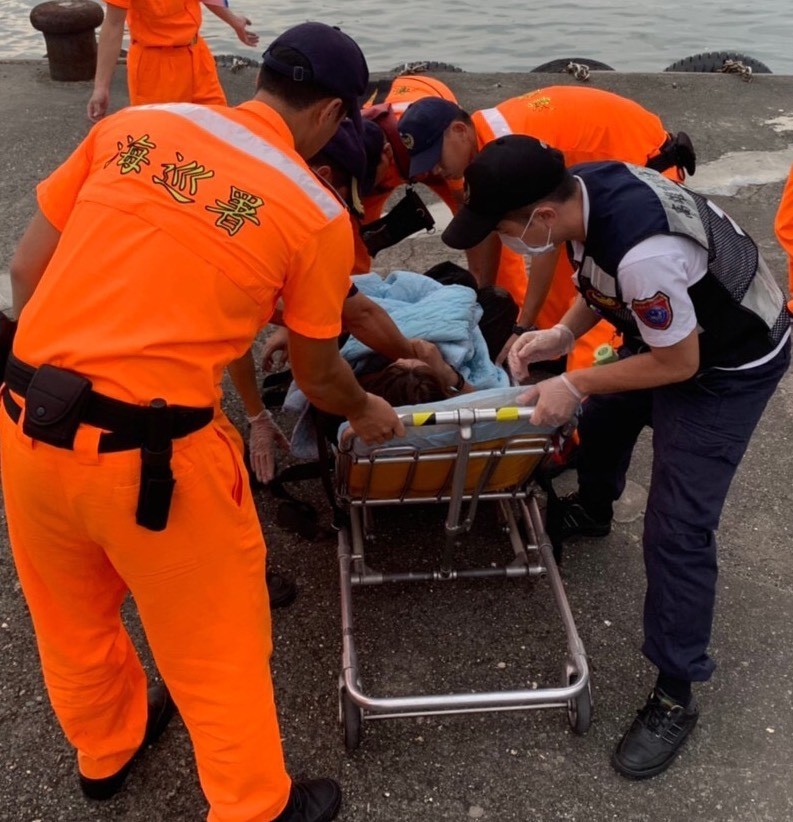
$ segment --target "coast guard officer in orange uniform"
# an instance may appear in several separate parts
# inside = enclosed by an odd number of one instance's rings
[[[404,75],[396,78],[381,89],[376,88],[361,110],[364,118],[376,124],[382,132],[384,138],[381,161],[375,170],[372,188],[361,199],[363,210],[361,223],[365,226],[380,218],[386,203],[393,192],[400,187],[410,182],[410,158],[399,136],[398,122],[409,106],[417,100],[428,98],[445,100],[456,104],[456,99],[452,91],[441,81],[426,75]],[[446,182],[440,177],[426,175],[421,182],[435,192],[454,212],[459,204]],[[360,235],[356,231],[355,242],[355,263],[353,273],[368,273],[371,269],[371,257]]]
[[[775,221],[775,231],[779,242],[788,255],[789,285],[790,299],[787,305],[789,313],[793,316],[793,167],[791,171],[784,189],[782,197]]]
[[[0,410],[3,491],[15,564],[33,620],[46,686],[58,720],[77,753],[80,786],[89,799],[107,799],[120,789],[134,759],[163,731],[176,703],[191,736],[211,822],[321,822],[335,818],[342,800],[338,785],[331,779],[292,781],[285,770],[270,673],[271,631],[265,580],[265,547],[239,450],[217,422],[220,374],[230,361],[242,355],[281,299],[295,379],[316,406],[347,417],[364,440],[381,443],[404,430],[390,405],[364,392],[337,351],[341,306],[349,288],[353,253],[348,214],[342,204],[315,179],[303,159],[317,153],[349,112],[355,120],[368,77],[367,63],[355,42],[335,28],[308,22],[284,32],[266,51],[253,100],[234,109],[183,104],[126,109],[98,124],[67,161],[38,187],[38,210],[20,243],[11,266],[14,306],[20,318]],[[133,596],[165,686],[147,687],[146,675],[119,615],[127,592]]]
[[[127,74],[130,102],[134,105],[168,102],[188,102],[219,105],[226,104],[226,98],[219,81],[214,58],[199,32],[202,17],[200,0],[113,0],[107,3],[106,16],[100,31],[94,90],[87,107],[88,117],[95,122],[107,114],[112,76],[121,48],[125,19],[129,29],[130,45],[127,61]],[[239,40],[252,47],[258,43],[258,35],[245,29],[251,21],[212,0],[205,0],[204,4],[217,16],[233,28]]]
[[[496,106],[470,115],[451,103],[428,100],[413,103],[400,121],[399,130],[411,154],[410,174],[414,177],[426,173],[439,174],[452,181],[459,180],[468,164],[493,139],[510,134],[531,135],[562,150],[569,165],[590,161],[616,159],[662,170],[674,180],[683,180],[682,166],[687,163],[693,172],[693,153],[683,155],[690,143],[685,135],[671,138],[658,117],[633,101],[602,90],[569,86],[552,86],[509,99]],[[523,256],[503,250],[496,234],[469,252],[469,266],[484,285],[497,281],[519,298],[515,290],[521,282],[524,295],[518,302],[522,307],[516,332],[532,327],[549,328],[558,322],[575,296],[570,263],[555,249],[546,249],[546,254],[532,258],[530,288],[527,293]],[[591,365],[595,348],[612,340],[615,332],[606,324],[599,325],[578,342],[570,363],[578,367]]]

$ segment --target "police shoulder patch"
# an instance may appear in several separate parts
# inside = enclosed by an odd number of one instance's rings
[[[672,325],[673,313],[669,296],[663,292],[657,291],[652,297],[641,300],[633,300],[631,306],[633,311],[641,322],[650,328],[657,330],[666,330]]]

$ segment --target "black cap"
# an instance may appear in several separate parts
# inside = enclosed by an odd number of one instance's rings
[[[279,74],[291,78],[296,82],[312,82],[348,103],[350,107],[350,117],[360,131],[361,121],[358,101],[366,91],[369,75],[367,63],[361,49],[354,40],[339,29],[319,22],[307,22],[290,28],[274,40],[263,54],[264,65]],[[290,49],[303,57],[309,67],[293,65],[281,57],[275,57],[273,52],[283,48]]]
[[[446,128],[460,115],[461,109],[456,103],[436,97],[426,97],[413,102],[406,110],[399,121],[398,126],[399,135],[411,158],[409,172],[411,177],[429,172],[440,161],[443,145],[443,138]]]
[[[560,185],[567,172],[562,152],[532,137],[523,135],[509,135],[488,143],[466,169],[464,175],[464,204],[441,235],[445,245],[458,249],[471,248],[485,239],[507,213],[543,199]]]

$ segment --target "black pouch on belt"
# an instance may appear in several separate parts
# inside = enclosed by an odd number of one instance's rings
[[[379,251],[394,245],[413,234],[423,229],[429,231],[434,227],[434,220],[428,208],[413,188],[408,187],[403,198],[384,216],[360,227],[360,234],[369,253],[373,258]]]
[[[154,399],[146,411],[146,418],[144,440],[141,450],[141,475],[136,520],[136,524],[153,531],[161,531],[166,529],[175,482],[171,468],[172,446],[171,414],[164,399]]]
[[[92,382],[81,375],[49,365],[42,365],[36,371],[31,380],[26,393],[26,409],[23,424],[23,433],[33,439],[60,448],[71,449],[91,391]]]

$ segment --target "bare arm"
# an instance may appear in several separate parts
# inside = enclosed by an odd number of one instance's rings
[[[561,249],[557,248],[545,254],[532,257],[530,263],[528,286],[522,307],[516,324],[527,327],[535,324],[538,315],[550,291],[559,255]]]
[[[313,405],[329,413],[346,417],[354,431],[368,443],[379,443],[404,434],[404,427],[393,409],[385,400],[365,392],[356,380],[350,367],[340,356],[336,339],[319,340],[303,336],[291,330],[289,334],[289,357],[296,382]]]
[[[403,335],[386,311],[363,293],[359,292],[344,301],[342,312],[342,326],[364,344],[373,350],[392,360],[416,356],[410,340]]]
[[[561,319],[560,324],[567,326],[572,332],[575,338],[578,339],[594,327],[601,319],[597,313],[590,309],[584,300],[579,294],[572,305]]]
[[[466,251],[468,268],[477,280],[480,288],[494,285],[496,281],[500,260],[502,245],[497,233],[493,231],[486,239],[476,246]]]
[[[699,368],[699,348],[698,335],[695,328],[686,338],[671,346],[660,348],[651,348],[649,352],[635,355],[611,364],[568,372],[567,377],[582,395],[608,393],[649,388],[681,382],[693,376]]]
[[[19,318],[21,312],[33,294],[56,248],[60,238],[60,233],[44,216],[39,209],[32,219],[18,245],[10,266],[12,293],[12,313],[15,318]]]
[[[114,70],[120,54],[126,16],[126,9],[107,3],[105,17],[99,35],[96,71],[94,81],[94,90],[87,106],[87,113],[90,120],[96,122],[106,115],[109,103],[110,93],[110,86]]]
[[[244,355],[228,365],[228,372],[234,386],[241,398],[247,417],[255,417],[265,408],[258,390],[255,367],[252,350],[248,349]]]
[[[531,258],[528,273],[528,285],[523,304],[519,312],[516,324],[525,328],[530,328],[535,325],[538,314],[548,296],[552,283],[560,249],[556,249],[548,253]],[[502,365],[518,338],[518,334],[511,334],[495,359],[496,364]]]
[[[459,378],[457,372],[443,360],[441,353],[435,345],[427,341],[405,337],[385,310],[363,293],[359,292],[345,300],[342,312],[342,325],[359,340],[374,351],[393,361],[400,359],[419,359],[428,366],[443,385],[455,385]]]
[[[684,381],[695,374],[699,365],[699,345],[697,331],[693,330],[686,338],[671,346],[660,348],[651,348],[649,352],[636,355],[611,364],[577,370],[539,382],[529,387],[518,399],[519,403],[536,405],[531,420],[536,425],[561,425],[571,418],[580,402],[586,395],[609,393],[652,388]]]
[[[257,45],[259,41],[259,34],[247,30],[247,26],[251,26],[251,21],[245,16],[236,14],[230,9],[224,6],[218,6],[213,4],[205,6],[216,16],[232,28],[241,42],[246,45],[253,46]]]

